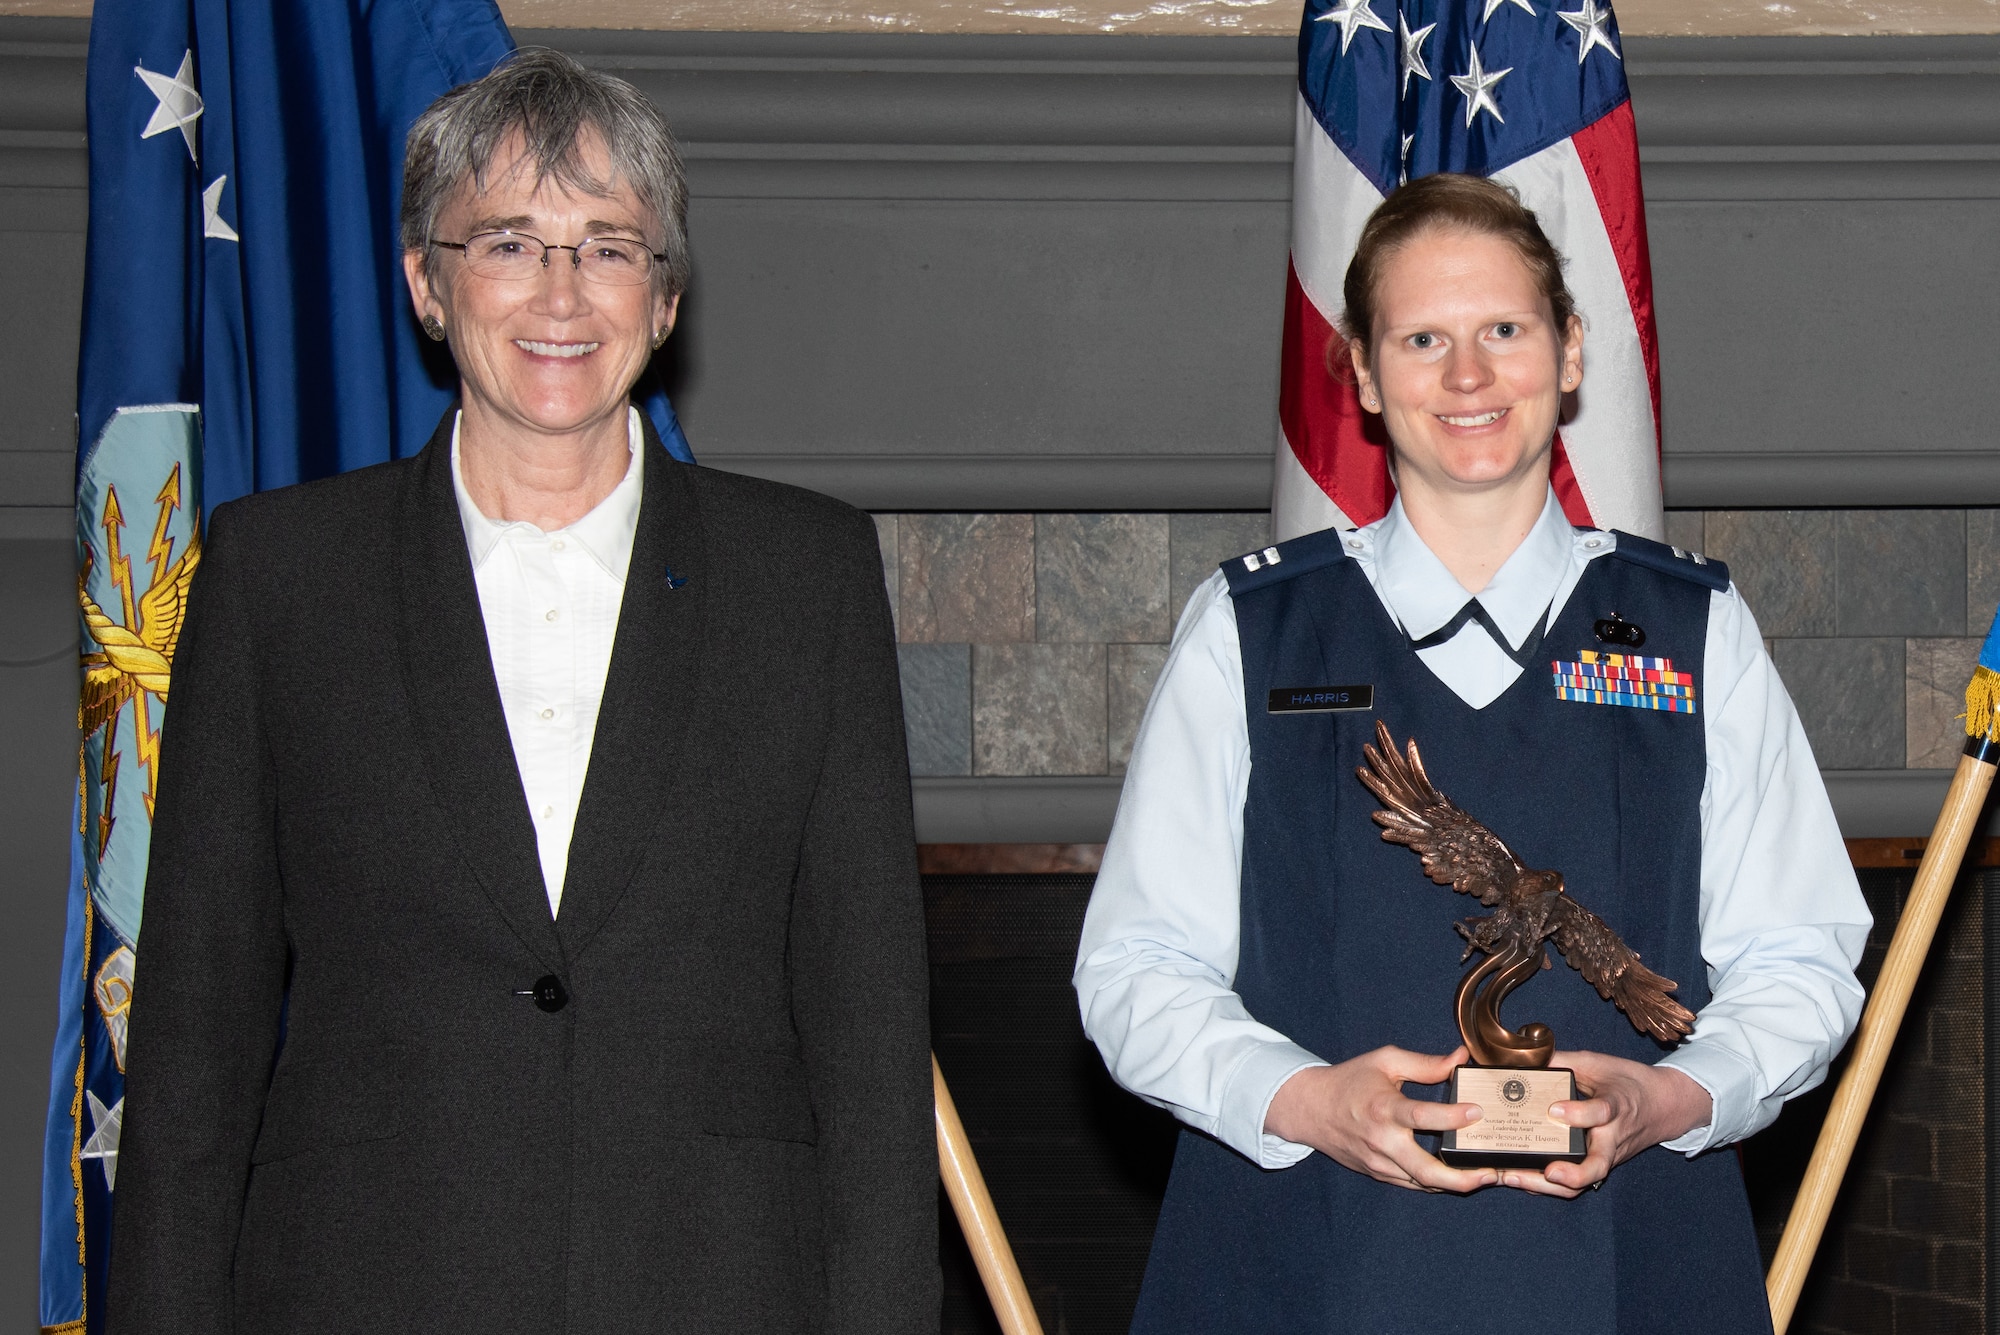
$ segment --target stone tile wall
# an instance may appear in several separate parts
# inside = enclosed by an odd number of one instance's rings
[[[912,771],[918,775],[1113,775],[1122,773],[1179,613],[1191,593],[1223,559],[1269,543],[1268,514],[910,514],[877,516],[887,584],[896,613]],[[1829,769],[1951,768],[1961,742],[1961,694],[2000,595],[2000,510],[1883,510],[1879,511],[1678,511],[1668,514],[1671,541],[1727,560],[1798,706],[1819,763]]]
[[[877,516],[888,587],[895,606],[912,772],[918,775],[1101,775],[1122,773],[1143,711],[1162,667],[1176,616],[1194,589],[1223,559],[1271,541],[1267,514],[907,514]]]
[[[1883,510],[1875,511],[1736,511],[1676,512],[1669,517],[1672,541],[1725,560],[1758,621],[1823,769],[1952,768],[1962,743],[1963,691],[2000,597],[2000,512],[1989,510]]]

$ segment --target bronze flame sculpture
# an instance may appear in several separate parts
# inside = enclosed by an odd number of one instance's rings
[[[1421,855],[1423,871],[1435,882],[1473,896],[1495,913],[1465,919],[1455,926],[1467,942],[1462,960],[1479,950],[1488,956],[1465,976],[1456,992],[1456,1013],[1463,1040],[1474,1062],[1483,1067],[1540,1068],[1549,1066],[1557,1044],[1549,1026],[1536,1022],[1512,1031],[1498,1017],[1503,999],[1540,969],[1552,967],[1545,948],[1551,941],[1602,997],[1615,1003],[1639,1031],[1666,1043],[1690,1033],[1694,1016],[1671,996],[1678,985],[1647,968],[1611,927],[1568,894],[1559,872],[1526,868],[1503,840],[1440,793],[1429,780],[1414,739],[1407,741],[1407,755],[1399,754],[1385,724],[1378,720],[1375,744],[1363,746],[1365,764],[1356,775],[1389,809],[1373,813],[1386,841],[1402,844]]]

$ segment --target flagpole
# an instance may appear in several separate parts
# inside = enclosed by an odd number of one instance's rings
[[[936,1058],[933,1053],[934,1102],[941,1177],[1004,1335],[1044,1335],[1039,1321]]]
[[[1915,986],[2000,763],[2000,721],[1994,714],[2000,695],[2000,620],[1995,620],[1967,691],[1967,742],[1859,1027],[1854,1054],[1838,1087],[1800,1187],[1767,1278],[1767,1291],[1776,1335],[1785,1335]]]

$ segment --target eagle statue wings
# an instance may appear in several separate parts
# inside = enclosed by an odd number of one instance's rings
[[[1472,897],[1495,912],[1456,924],[1467,941],[1466,957],[1479,950],[1490,956],[1460,986],[1460,1022],[1474,1059],[1484,1065],[1543,1066],[1553,1054],[1554,1041],[1546,1026],[1535,1024],[1514,1032],[1499,1024],[1496,1011],[1503,996],[1549,963],[1544,944],[1551,942],[1602,998],[1613,1002],[1641,1032],[1663,1042],[1674,1042],[1691,1032],[1694,1016],[1672,996],[1678,984],[1650,970],[1606,922],[1569,896],[1559,872],[1526,868],[1504,841],[1437,790],[1427,775],[1415,739],[1399,754],[1386,725],[1378,720],[1375,744],[1363,746],[1365,762],[1356,775],[1387,808],[1373,813],[1386,841],[1403,844],[1419,854],[1426,876]],[[1490,978],[1483,1000],[1472,996]]]

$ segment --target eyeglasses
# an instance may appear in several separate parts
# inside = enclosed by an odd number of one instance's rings
[[[648,281],[652,264],[668,259],[664,253],[652,253],[643,242],[628,238],[587,238],[572,246],[552,245],[523,232],[503,230],[475,234],[462,244],[433,239],[430,244],[463,253],[469,270],[477,276],[502,281],[524,280],[536,277],[548,268],[550,251],[570,251],[574,268],[583,280],[606,285],[634,285]]]

